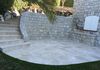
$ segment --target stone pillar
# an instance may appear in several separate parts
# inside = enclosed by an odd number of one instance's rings
[[[100,20],[99,23],[97,32],[89,31],[87,31],[83,30],[83,28],[86,16],[99,16],[100,18],[100,0],[74,0],[74,9],[75,11],[73,17],[73,27],[72,38],[77,38],[75,39],[85,43],[89,43],[91,46],[91,44],[95,45],[93,44],[97,45],[97,43],[100,47]]]

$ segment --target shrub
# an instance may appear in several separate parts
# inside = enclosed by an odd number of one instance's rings
[[[65,2],[65,6],[69,7],[73,7],[74,0],[66,0]]]
[[[7,10],[11,10],[15,8],[17,8],[17,10],[19,10],[28,5],[28,2],[21,0],[0,0],[0,14],[4,14]]]

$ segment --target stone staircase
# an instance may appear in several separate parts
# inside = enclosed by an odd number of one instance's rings
[[[17,50],[20,49],[19,47],[29,46],[29,43],[28,42],[24,42],[24,41],[21,36],[21,34],[19,28],[19,24],[15,22],[16,23],[5,22],[4,23],[0,23],[0,48],[2,48],[4,52],[8,53],[8,52],[12,50],[17,49]]]

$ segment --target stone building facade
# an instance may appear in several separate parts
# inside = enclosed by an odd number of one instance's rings
[[[95,16],[93,15],[98,16],[100,16],[100,1],[99,3],[100,0],[74,0],[74,11],[75,9],[74,14],[74,20],[73,20],[75,24],[79,24],[80,26],[83,25],[84,21],[85,21],[85,17],[88,16]]]
[[[83,28],[85,20],[86,17],[89,16],[99,16],[100,18],[100,4],[99,0],[74,0],[74,7],[73,22],[73,29],[71,33],[71,37],[69,37],[80,42],[85,43],[91,45],[99,46],[100,44],[100,19],[99,22],[98,28],[97,32],[91,31],[85,31]]]

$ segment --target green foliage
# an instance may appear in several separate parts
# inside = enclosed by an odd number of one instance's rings
[[[5,11],[9,9],[13,9],[13,11],[16,7],[18,11],[19,10],[26,6],[30,3],[33,3],[38,5],[43,9],[45,13],[48,17],[50,21],[53,21],[55,16],[53,12],[53,9],[56,3],[56,0],[0,0],[0,11],[1,13],[5,13]]]
[[[4,14],[5,11],[11,8],[12,4],[13,4],[14,0],[0,0],[0,14]]]
[[[6,13],[4,12],[10,9],[10,11],[13,7],[13,9],[16,8],[18,10],[22,9],[22,7],[24,7],[28,5],[28,2],[21,0],[0,0],[0,12],[1,14]]]
[[[55,14],[53,12],[55,6],[59,6],[60,4],[60,0],[0,0],[0,13],[2,14],[6,12],[4,11],[11,9],[15,9],[15,7],[18,11],[19,10],[28,5],[29,4],[33,3],[38,5],[43,9],[45,14],[47,15],[49,20],[52,22],[55,20]],[[73,4],[73,0],[66,0],[65,5],[67,6],[71,6],[72,8]]]
[[[42,8],[44,12],[47,16],[50,21],[51,23],[52,21],[52,24],[55,19],[55,15],[53,11],[55,6],[56,6],[56,0],[25,0],[28,1],[30,3],[32,3],[37,5],[41,8]]]
[[[73,7],[74,0],[65,0],[64,6],[69,7]],[[56,6],[60,6],[61,4],[61,0],[53,0],[56,1]]]
[[[68,7],[73,7],[74,0],[66,0],[64,5]]]
[[[60,6],[60,1],[62,0],[56,0],[56,5],[59,6]]]
[[[14,2],[12,8],[17,8],[17,10],[19,10],[26,6],[28,6],[28,2],[27,1],[19,0],[14,0]]]

